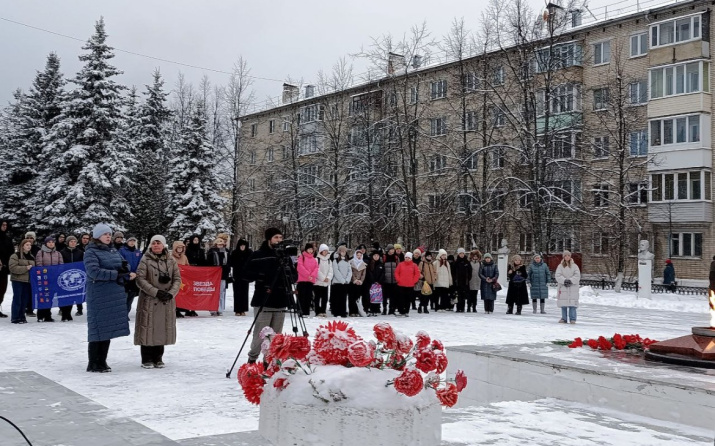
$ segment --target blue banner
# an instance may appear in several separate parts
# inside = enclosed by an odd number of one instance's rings
[[[76,262],[62,265],[33,267],[30,271],[30,281],[35,309],[45,309],[56,307],[68,306],[84,302],[86,295],[86,284],[87,278],[83,262]]]

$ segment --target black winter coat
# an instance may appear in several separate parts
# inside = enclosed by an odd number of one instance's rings
[[[186,249],[186,255],[190,265],[195,266],[207,266],[206,254],[204,250],[200,240],[198,245],[192,243],[193,237],[190,242]]]
[[[222,252],[217,248],[211,248],[207,255],[207,264],[211,266],[220,266],[222,269],[222,273],[221,280],[228,281],[231,276],[231,265],[229,261],[230,255],[230,251],[227,249]]]
[[[385,267],[383,263],[379,260],[375,263],[372,259],[368,265],[365,283],[368,287],[375,283],[380,283],[380,284],[384,281],[385,273]]]
[[[251,302],[251,307],[284,308],[289,305],[293,288],[284,285],[283,276],[277,276],[283,273],[282,268],[286,268],[286,273],[291,283],[296,283],[298,276],[296,268],[292,261],[287,261],[285,267],[281,267],[275,250],[269,246],[267,241],[264,241],[259,249],[253,253],[247,262],[244,272],[244,280],[255,283],[255,290]]]
[[[252,254],[254,252],[249,248],[246,240],[241,239],[238,242],[235,250],[231,253],[230,260],[230,264],[233,270],[233,276],[234,280],[239,280],[242,276],[246,263]],[[239,249],[241,246],[245,246],[244,250]]]
[[[0,263],[2,263],[2,269],[0,273],[5,275],[9,274],[9,260],[14,252],[14,248],[11,237],[9,233],[9,227],[8,231],[4,232],[0,231]]]
[[[78,262],[82,262],[84,258],[84,252],[78,246],[74,249],[69,249],[71,248],[67,247],[59,252],[62,256],[64,264]]]
[[[529,299],[526,279],[528,278],[526,266],[522,265],[516,268],[510,265],[507,276],[509,284],[507,292],[506,304],[529,305]]]
[[[458,257],[452,265],[453,284],[458,288],[463,289],[469,289],[469,283],[471,279],[473,271],[472,272],[472,267],[469,261],[466,257],[460,258]]]

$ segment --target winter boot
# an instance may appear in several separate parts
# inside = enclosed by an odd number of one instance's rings
[[[100,372],[103,373],[111,372],[112,370],[107,364],[106,360],[108,355],[108,351],[110,346],[110,341],[107,340],[100,343],[98,351],[97,366]]]
[[[183,318],[185,317],[184,314],[182,314],[177,308],[176,313],[176,318]]]
[[[540,313],[542,314],[546,314],[545,309],[545,301],[543,300],[541,300],[540,305]]]
[[[421,305],[418,309],[418,314],[422,314],[423,307]]]
[[[423,313],[425,314],[429,314],[429,310],[428,310],[427,306],[424,306],[424,308]]]
[[[87,372],[100,372],[100,371],[97,365],[99,354],[100,347],[98,342],[88,342],[88,361]]]
[[[508,307],[508,312],[507,310],[506,314],[513,314],[513,304],[509,304]]]
[[[517,305],[517,310],[515,314],[517,315],[521,315],[522,309],[522,305]]]
[[[537,314],[537,302],[536,300],[532,300],[533,312],[535,314]]]

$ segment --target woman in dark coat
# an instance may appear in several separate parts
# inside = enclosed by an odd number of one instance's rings
[[[481,298],[484,302],[484,309],[486,314],[490,314],[493,313],[494,307],[494,302],[496,299],[497,293],[494,288],[499,276],[498,266],[493,261],[491,254],[487,252],[484,254],[481,267],[479,274],[481,281],[481,285],[480,290]]]
[[[202,245],[202,240],[199,235],[193,234],[189,240],[186,250],[186,255],[188,259],[191,266],[207,266],[206,253]]]
[[[507,294],[506,302],[508,305],[508,310],[506,314],[513,314],[513,309],[515,303],[517,307],[516,315],[521,315],[522,305],[528,305],[529,301],[528,291],[526,281],[528,277],[527,270],[520,255],[515,255],[512,260],[513,262],[508,269],[507,277],[509,284]]]
[[[164,368],[163,360],[164,346],[176,344],[176,309],[174,297],[178,294],[181,283],[180,271],[177,263],[173,256],[168,254],[165,237],[156,234],[150,241],[150,248],[139,263],[136,282],[140,290],[137,307],[134,337],[134,344],[141,346],[141,359],[143,368]]]
[[[123,282],[136,277],[123,262],[123,258],[111,244],[112,231],[110,227],[104,224],[99,224],[94,227],[92,234],[93,238],[87,247],[84,258],[84,263],[87,276],[86,293],[87,304],[88,350],[89,362],[87,368],[87,372],[111,372],[111,368],[107,365],[106,360],[111,339],[123,336],[128,336],[130,333],[126,308],[126,298]]]
[[[245,316],[249,309],[249,283],[242,279],[243,271],[247,261],[253,252],[248,246],[248,242],[244,239],[240,239],[237,244],[235,250],[231,253],[230,260],[233,276],[234,310],[236,316]]]
[[[385,276],[385,267],[381,260],[382,254],[376,250],[371,253],[370,260],[368,264],[367,272],[365,282],[368,290],[376,283],[382,286]],[[366,313],[370,316],[377,316],[380,312],[380,303],[370,303],[370,297],[368,291],[367,302],[363,301],[363,306],[367,308]]]
[[[469,284],[471,280],[473,271],[470,263],[467,257],[464,248],[459,248],[456,260],[453,264],[453,278],[457,296],[457,308],[456,312],[464,312],[469,293]]]

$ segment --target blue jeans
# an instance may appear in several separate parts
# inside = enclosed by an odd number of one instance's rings
[[[27,282],[11,281],[13,292],[13,300],[11,310],[11,322],[17,322],[26,321],[25,312],[29,306],[31,298],[31,285]]]
[[[561,307],[562,320],[566,321],[576,321],[577,317],[577,307],[573,306],[569,306],[567,307]],[[568,312],[568,316],[567,318],[567,314]]]

